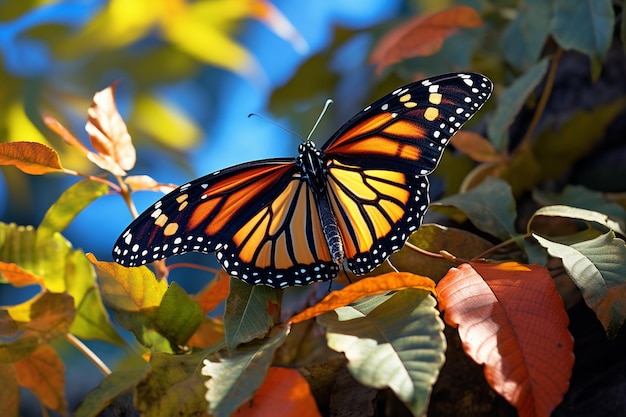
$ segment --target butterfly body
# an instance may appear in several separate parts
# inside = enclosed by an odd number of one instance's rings
[[[113,251],[114,259],[123,265],[136,266],[184,252],[215,252],[218,260],[228,273],[251,284],[267,285],[278,288],[334,279],[344,261],[357,276],[369,272],[402,247],[410,234],[418,228],[429,203],[427,175],[435,169],[450,138],[488,99],[492,88],[491,81],[479,74],[448,74],[402,87],[367,107],[345,124],[319,150],[310,140],[300,144],[296,160],[283,158],[245,163],[202,177],[180,187],[157,202],[137,218],[118,239]]]

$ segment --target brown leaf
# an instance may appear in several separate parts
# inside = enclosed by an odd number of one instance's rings
[[[0,143],[0,165],[12,165],[26,173],[34,175],[40,175],[53,172],[64,172],[58,154],[52,148],[37,142],[9,142],[7,143]]]
[[[469,6],[457,6],[450,9],[428,16],[421,15],[414,18],[387,33],[379,42],[370,56],[370,62],[378,65],[377,72],[382,71],[385,67],[411,57],[432,55],[440,50],[445,40],[460,28],[474,28],[480,26],[483,22],[479,14]]]
[[[18,382],[22,386],[31,390],[46,407],[65,415],[67,411],[67,402],[64,395],[64,367],[63,363],[54,349],[48,345],[44,345],[30,355],[14,364]]]
[[[48,115],[44,115],[43,118],[44,123],[54,132],[67,144],[79,150],[82,154],[87,155],[90,151],[71,133],[57,120],[53,117]]]
[[[499,153],[488,139],[474,132],[466,131],[463,130],[456,133],[451,140],[454,147],[461,152],[467,155],[475,161],[478,162],[496,162],[502,159]]]
[[[88,121],[85,128],[89,135],[93,147],[104,157],[109,157],[118,164],[121,169],[125,170],[129,170],[134,167],[136,160],[136,153],[132,141],[125,124],[115,105],[114,96],[116,83],[95,94],[91,105],[88,110]]]

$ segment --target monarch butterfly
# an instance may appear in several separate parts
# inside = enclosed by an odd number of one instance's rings
[[[435,77],[401,87],[367,107],[346,123],[319,149],[309,139],[299,145],[299,155],[294,159],[270,159],[245,163],[212,173],[183,185],[158,201],[133,221],[116,242],[113,251],[115,261],[130,268],[177,254],[193,251],[206,253],[215,252],[218,260],[229,274],[251,284],[278,288],[334,279],[344,261],[357,276],[372,270],[401,248],[411,233],[419,227],[429,203],[427,175],[435,169],[451,136],[482,107],[491,94],[492,84],[488,77],[473,73],[454,73]]]

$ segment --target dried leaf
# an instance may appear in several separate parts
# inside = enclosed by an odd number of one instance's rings
[[[394,29],[381,39],[370,56],[370,62],[378,65],[377,72],[381,71],[386,67],[410,57],[425,56],[433,55],[440,50],[445,40],[460,28],[474,28],[483,25],[481,17],[475,10],[467,6],[459,6],[428,16],[420,15]]]
[[[147,175],[135,175],[133,176],[128,176],[124,178],[124,182],[130,186],[133,191],[159,191],[166,194],[172,191],[178,187],[172,184],[167,184],[159,183],[151,177]]]
[[[88,110],[88,121],[85,128],[89,135],[93,147],[104,157],[109,157],[118,164],[121,169],[125,170],[129,170],[134,167],[136,160],[136,152],[125,124],[115,105],[114,95],[116,83],[96,93],[94,96],[92,104]]]
[[[91,152],[71,133],[57,120],[53,117],[48,115],[44,115],[43,118],[44,123],[54,132],[67,144],[75,148],[80,151],[84,156]]]
[[[64,366],[62,361],[54,349],[48,345],[44,345],[30,355],[14,364],[18,382],[22,386],[31,390],[46,407],[65,415],[67,411],[67,402],[64,395]]]
[[[502,159],[500,155],[488,139],[477,133],[463,130],[456,133],[451,140],[454,147],[461,152],[469,156],[473,160],[477,162],[496,162]]]
[[[37,142],[9,142],[7,143],[0,143],[0,165],[12,165],[24,172],[33,175],[40,175],[53,172],[64,172],[58,155],[55,150],[47,146]]]

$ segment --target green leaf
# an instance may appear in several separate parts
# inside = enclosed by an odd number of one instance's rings
[[[626,317],[626,247],[623,240],[616,238],[614,233],[611,231],[594,239],[566,245],[549,240],[536,234],[532,235],[552,256],[561,258],[566,271],[575,284],[581,291],[586,304],[594,311],[602,324],[609,338],[614,338],[621,328]]]
[[[275,335],[269,339],[265,340],[261,346],[238,352],[227,358],[223,358],[220,362],[212,362],[205,359],[201,374],[210,377],[206,384],[207,388],[206,398],[209,403],[209,412],[216,417],[228,417],[242,404],[252,397],[253,393],[260,387],[264,380],[277,348],[282,345],[290,329],[287,325]]]
[[[230,285],[230,292],[226,300],[224,319],[225,341],[228,350],[232,350],[242,343],[248,342],[256,338],[263,338],[274,324],[279,321],[280,299],[281,291],[264,286],[253,286],[245,283],[238,279],[231,278]]]
[[[532,221],[538,216],[564,217],[589,222],[594,222],[609,229],[625,234],[621,223],[613,220],[605,214],[594,211],[573,207],[560,205],[557,205],[543,207],[537,210],[530,219],[527,225],[527,229],[529,233],[532,231]]]
[[[383,297],[386,301],[371,311],[362,311],[356,305],[351,308],[355,310],[348,320],[345,314],[328,313],[318,318],[318,322],[327,329],[327,338],[329,347],[346,355],[350,372],[356,379],[365,385],[376,388],[389,387],[410,409],[414,415],[421,415],[426,412],[432,387],[444,362],[446,345],[443,333],[444,326],[435,307],[436,301],[427,291],[410,289],[398,292],[389,298]],[[351,309],[345,306],[342,310]]]
[[[532,93],[543,78],[549,66],[549,60],[544,58],[526,71],[523,75],[518,78],[498,96],[498,104],[495,113],[488,123],[487,129],[488,137],[499,152],[508,146],[508,129],[531,93]]]
[[[165,353],[154,353],[151,357],[149,370],[146,376],[137,386],[135,403],[139,412],[145,416],[163,417],[178,416],[200,416],[205,415],[207,404],[205,397],[204,378],[200,375],[201,362],[206,353],[200,352],[194,354],[182,355],[173,355]]]
[[[120,346],[127,346],[127,343],[120,336],[112,325],[110,321],[99,292],[96,287],[91,287],[87,292],[80,303],[77,307],[75,319],[70,330],[72,334],[82,339],[93,340],[99,340],[111,343]]]
[[[554,8],[551,30],[553,36],[563,49],[573,49],[591,56],[597,55],[604,59],[610,46],[615,22],[615,17],[611,0],[554,0],[553,8]]]
[[[516,209],[515,202],[508,184],[501,180],[493,178],[485,181],[475,188],[464,193],[451,196],[431,204],[430,209],[450,215],[457,221],[462,221],[467,218],[479,229],[501,239],[506,240],[515,235],[514,223],[516,216]],[[449,207],[454,207],[459,210],[451,211]],[[461,216],[458,211],[462,212]]]
[[[108,186],[102,183],[89,180],[85,180],[77,183],[68,188],[48,210],[40,224],[37,231],[39,239],[46,239],[55,232],[62,232],[84,208],[96,199],[108,193]]]
[[[184,345],[193,334],[203,320],[203,315],[202,310],[198,302],[192,300],[182,287],[179,286],[176,282],[172,282],[164,295],[159,308],[154,311],[154,327],[174,345]]]
[[[543,0],[526,0],[520,4],[516,18],[510,24],[502,35],[500,45],[506,60],[519,70],[526,68],[535,63],[539,58],[549,34],[551,17],[552,17],[552,6],[551,2]]]
[[[619,204],[606,198],[603,193],[598,192],[579,185],[567,185],[560,194],[550,192],[543,190],[533,190],[533,199],[544,206],[555,205],[560,205],[580,208],[605,214],[620,225],[620,229],[615,229],[621,233],[626,229],[624,225],[624,219],[626,219],[626,210]]]
[[[76,410],[75,409],[74,417],[96,417],[119,396],[135,388],[139,382],[143,379],[146,374],[147,370],[133,370],[129,371],[116,371],[108,375],[101,381],[99,385],[85,396]]]

